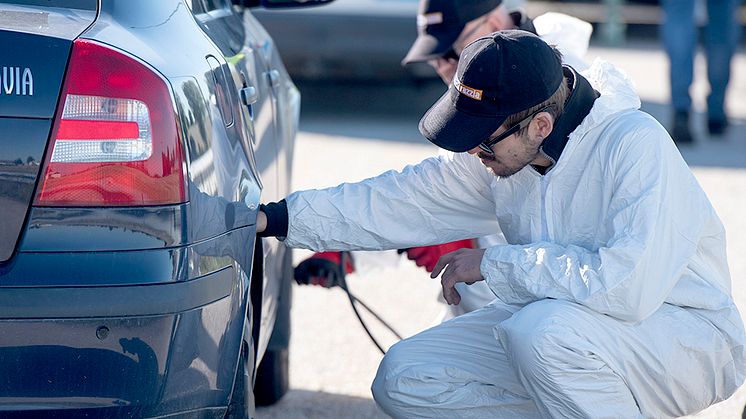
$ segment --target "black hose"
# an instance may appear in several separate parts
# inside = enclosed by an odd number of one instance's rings
[[[371,340],[381,353],[385,355],[386,352],[370,331],[358,310],[356,303],[358,303],[370,313],[377,320],[400,340],[404,338],[398,333],[384,320],[374,311],[358,298],[351,293],[346,282],[346,273],[344,268],[346,265],[347,252],[341,252],[341,259],[340,264],[342,268],[339,283],[339,287],[345,291],[350,301],[353,311],[367,334]]]

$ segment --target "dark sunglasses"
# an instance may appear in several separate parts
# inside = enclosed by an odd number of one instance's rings
[[[499,135],[491,139],[486,140],[479,144],[480,149],[486,153],[494,156],[494,153],[492,149],[492,146],[521,130],[528,126],[532,120],[536,115],[549,109],[549,106],[542,108],[530,115],[525,118],[518,123],[512,126],[505,131]]]

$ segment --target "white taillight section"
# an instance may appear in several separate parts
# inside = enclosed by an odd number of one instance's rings
[[[74,42],[43,169],[34,204],[36,206],[74,207],[97,206],[146,206],[184,203],[187,199],[185,164],[174,105],[169,84],[152,68],[119,50],[94,41],[79,39]]]
[[[153,150],[151,125],[147,106],[139,100],[76,95],[67,95],[51,160],[53,162],[127,162],[148,160]]]

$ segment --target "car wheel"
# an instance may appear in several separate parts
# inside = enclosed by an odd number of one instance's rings
[[[251,368],[254,364],[253,346],[243,342],[241,350],[241,358],[238,365],[230,402],[225,417],[227,419],[249,419],[254,417],[255,407],[255,398],[253,397],[251,385],[252,381],[250,373]]]
[[[273,404],[280,400],[287,392],[289,388],[289,369],[288,348],[266,351],[257,372],[257,379],[254,392],[257,406],[265,406]]]
[[[256,382],[254,388],[254,393],[257,405],[264,406],[273,404],[285,395],[289,388],[289,364],[288,351],[290,335],[290,313],[292,293],[292,276],[293,272],[292,261],[292,256],[290,249],[286,249],[284,257],[284,269],[283,282],[279,297],[277,316],[272,334],[266,351],[257,371]]]

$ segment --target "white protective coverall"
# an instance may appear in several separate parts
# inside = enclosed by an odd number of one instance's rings
[[[580,125],[572,133],[557,163],[544,177],[528,166],[509,178],[497,178],[469,153],[426,159],[421,163],[352,184],[291,194],[287,199],[289,223],[286,245],[314,249],[388,249],[446,242],[476,236],[500,225],[509,244],[487,248],[481,263],[481,274],[499,299],[488,306],[438,325],[394,345],[383,359],[371,390],[382,410],[395,417],[546,417],[575,418],[675,417],[695,412],[730,396],[744,380],[744,328],[731,296],[723,225],[664,128],[650,116],[638,110],[640,102],[629,81],[610,64],[597,60],[584,74],[601,95]]]

